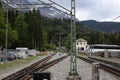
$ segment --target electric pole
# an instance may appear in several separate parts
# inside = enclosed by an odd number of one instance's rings
[[[76,32],[75,19],[75,0],[71,0],[71,58],[70,62],[71,60],[70,71],[70,75],[72,76],[75,75],[73,76],[77,75],[77,71],[76,62]]]
[[[76,27],[75,14],[76,13],[75,10],[75,0],[71,0],[71,52],[70,65],[70,71],[69,75],[68,80],[80,80],[80,79],[77,72],[77,65],[76,58],[77,60],[76,53]]]

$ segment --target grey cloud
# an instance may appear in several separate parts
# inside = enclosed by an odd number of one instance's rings
[[[120,0],[76,0],[76,12],[78,13],[76,13],[79,19],[80,18],[82,17],[83,20],[83,18],[88,19],[90,19],[103,20],[107,18],[110,18],[115,16],[119,16],[120,14],[120,9],[119,11],[120,7]],[[67,8],[70,9],[71,5],[71,0],[51,0],[54,1]],[[44,0],[42,0],[44,1],[46,1]],[[47,1],[49,0],[46,0]]]

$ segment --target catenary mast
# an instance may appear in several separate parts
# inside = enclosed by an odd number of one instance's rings
[[[75,18],[75,0],[71,0],[71,53],[70,66],[70,71],[69,75],[71,76],[75,76],[78,75],[77,70],[76,56],[76,31]]]

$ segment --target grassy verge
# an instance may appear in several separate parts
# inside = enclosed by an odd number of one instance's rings
[[[19,59],[12,61],[2,64],[0,64],[0,71],[3,71],[9,68],[16,67],[22,65],[27,64],[31,62],[40,58],[42,57],[38,56],[35,56],[37,57],[32,57],[21,59]]]

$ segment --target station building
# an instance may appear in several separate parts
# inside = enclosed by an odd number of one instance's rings
[[[87,51],[89,47],[86,40],[81,38],[80,38],[76,40],[76,51],[79,52],[86,52]]]

